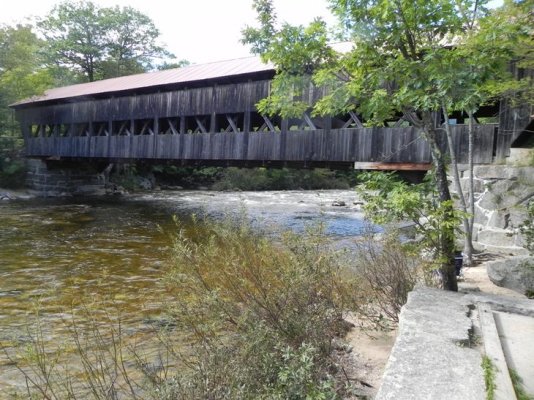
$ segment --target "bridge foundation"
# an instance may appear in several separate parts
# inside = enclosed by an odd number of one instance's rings
[[[31,189],[35,191],[38,196],[43,197],[54,197],[72,195],[83,195],[100,194],[104,193],[105,187],[105,179],[103,174],[98,172],[97,166],[86,162],[70,162],[38,159],[31,158],[27,160],[27,171],[26,185]]]

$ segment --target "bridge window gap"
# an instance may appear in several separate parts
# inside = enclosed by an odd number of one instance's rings
[[[183,117],[185,121],[184,122],[184,132],[189,134],[202,133],[209,133],[209,127],[211,116],[209,115],[200,115],[198,116],[191,116]]]
[[[108,126],[108,122],[106,121],[100,121],[98,122],[93,122],[93,135],[96,136],[108,136],[107,128]]]
[[[219,132],[234,133],[240,132],[244,131],[243,125],[244,121],[244,113],[235,113],[233,114],[225,114],[217,115],[217,125]]]
[[[30,137],[38,137],[39,135],[39,129],[40,129],[38,124],[30,124],[28,130]]]
[[[180,126],[180,118],[159,118],[158,124],[159,128],[159,132],[157,132],[157,134],[162,135],[174,135],[179,134]]]
[[[256,112],[251,112],[251,119],[250,124],[251,128],[251,132],[281,132],[281,116],[268,116],[262,115]]]

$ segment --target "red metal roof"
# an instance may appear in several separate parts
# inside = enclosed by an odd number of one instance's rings
[[[36,96],[23,100],[12,105],[15,106],[39,102],[108,93],[144,88],[153,86],[168,85],[226,77],[273,70],[273,65],[264,63],[257,57],[248,57],[246,58],[236,59],[197,65],[192,65],[180,68],[139,74],[68,86],[50,89],[40,96]]]

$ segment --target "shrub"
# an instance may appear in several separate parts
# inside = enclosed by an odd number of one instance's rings
[[[248,225],[241,223],[237,228],[229,224],[202,225],[197,222],[192,230],[181,229],[175,241],[175,252],[172,271],[168,279],[168,289],[176,295],[171,308],[173,320],[180,330],[187,333],[191,345],[190,351],[180,355],[188,368],[173,380],[174,397],[199,399],[210,398],[262,398],[303,399],[335,398],[343,386],[336,386],[333,375],[336,371],[332,353],[334,339],[346,330],[342,315],[348,307],[347,300],[355,282],[355,277],[336,261],[336,255],[328,247],[318,232],[307,232],[302,238],[289,232],[281,235],[279,244],[274,244],[266,237],[253,232]]]
[[[529,250],[531,254],[534,254],[534,201],[530,201],[527,207],[527,217],[523,223],[520,227],[520,232],[524,235],[526,244],[525,247]]]
[[[25,186],[26,168],[23,158],[22,160],[22,142],[20,139],[13,137],[4,137],[0,136],[0,187],[11,188],[19,188]]]
[[[390,328],[398,323],[398,317],[402,306],[406,303],[408,294],[417,283],[425,282],[425,262],[407,245],[402,245],[397,232],[392,232],[379,241],[375,240],[371,237],[367,237],[357,244],[357,257],[355,257],[355,268],[357,273],[361,278],[360,289],[355,293],[359,298],[352,303],[359,305],[358,310],[359,315],[376,327],[383,329]]]

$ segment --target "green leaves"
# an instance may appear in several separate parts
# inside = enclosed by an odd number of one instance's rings
[[[365,214],[373,223],[381,225],[397,224],[407,222],[412,222],[419,239],[419,249],[436,254],[436,261],[448,256],[448,254],[439,254],[439,243],[444,235],[454,235],[459,229],[462,214],[455,210],[452,201],[439,201],[433,176],[427,177],[423,183],[417,184],[409,184],[399,179],[393,173],[373,172],[361,175],[361,183],[358,188],[359,194],[366,203],[364,207]]]
[[[49,15],[38,22],[38,28],[47,41],[48,47],[47,53],[51,62],[60,64],[79,71],[85,75],[89,81],[147,71],[151,68],[153,59],[171,56],[165,49],[156,43],[160,33],[150,18],[131,7],[100,8],[90,1],[63,2],[55,7]]]

